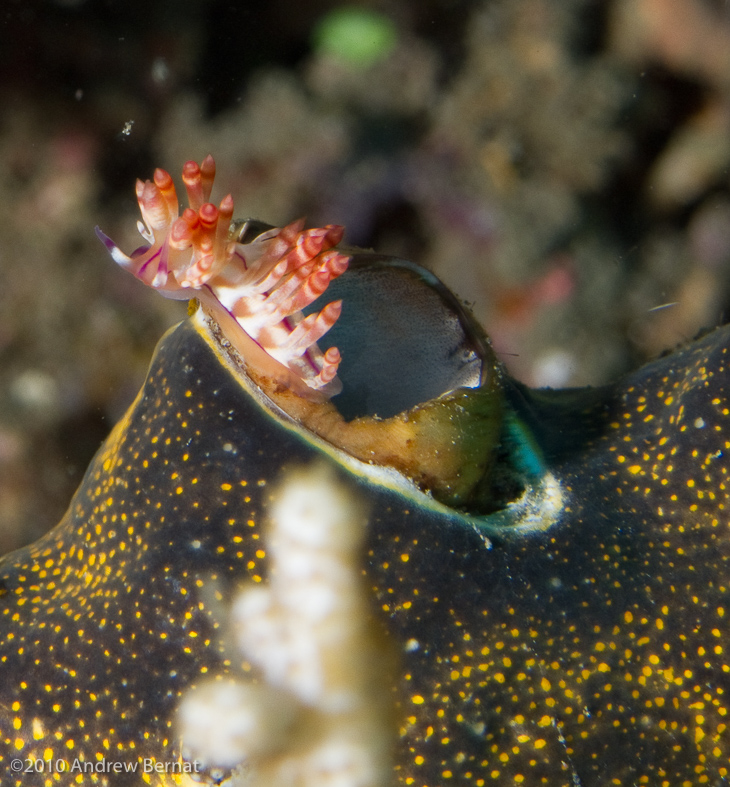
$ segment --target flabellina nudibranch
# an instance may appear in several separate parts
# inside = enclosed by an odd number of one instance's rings
[[[301,311],[325,292],[330,282],[347,270],[349,257],[333,249],[342,239],[343,227],[334,225],[305,230],[303,218],[282,228],[271,228],[245,243],[241,238],[247,227],[232,225],[234,202],[230,193],[216,206],[209,201],[215,175],[215,161],[209,154],[200,165],[190,160],[184,165],[182,174],[189,205],[180,216],[177,192],[170,174],[158,167],[152,181],[137,181],[136,192],[142,218],[137,227],[148,244],[127,255],[97,226],[96,233],[119,265],[166,297],[176,299],[196,298],[226,331],[227,338],[246,359],[260,365],[261,370],[280,379],[302,396],[311,396],[315,391],[330,397],[341,389],[336,376],[341,353],[334,346],[322,353],[316,343],[334,325],[341,313],[341,299],[331,302],[305,318]]]
[[[190,206],[180,215],[175,187],[168,172],[157,168],[153,181],[137,181],[136,192],[143,220],[137,228],[148,243],[128,256],[97,227],[96,232],[116,262],[163,296],[178,299],[195,297],[222,341],[234,348],[245,371],[279,407],[319,436],[361,460],[395,468],[445,502],[463,503],[480,493],[477,483],[493,460],[500,406],[499,372],[486,336],[454,297],[433,275],[409,262],[358,250],[345,255],[337,247],[345,229],[335,225],[305,230],[303,219],[278,229],[254,220],[233,221],[233,198],[228,194],[217,207],[209,202],[215,171],[214,159],[209,155],[200,165],[188,160],[182,172]],[[347,389],[342,393],[340,341],[348,345]],[[341,282],[340,296],[322,305],[321,299]],[[322,351],[317,343],[332,337],[337,341]],[[347,325],[341,320],[343,299],[347,301]],[[324,407],[334,396],[338,404]]]

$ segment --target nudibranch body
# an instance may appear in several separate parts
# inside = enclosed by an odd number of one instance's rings
[[[210,155],[199,165],[189,160],[182,171],[189,204],[180,217],[175,186],[168,172],[157,168],[153,181],[137,181],[136,192],[143,219],[137,226],[148,245],[127,256],[97,227],[97,234],[110,251],[114,260],[164,296],[177,299],[199,298],[205,309],[226,326],[228,338],[246,358],[253,354],[269,374],[279,378],[303,395],[319,389],[331,394],[339,389],[335,381],[340,355],[335,347],[322,354],[316,343],[339,318],[341,302],[330,302],[317,313],[304,318],[301,312],[325,291],[330,281],[347,269],[348,257],[331,249],[342,239],[342,227],[332,225],[319,229],[303,231],[303,220],[258,235],[250,244],[230,237],[234,205],[231,195],[226,196],[217,207],[209,201],[215,174],[215,162]]]
[[[268,584],[270,555],[261,531],[283,472],[322,461],[369,506],[363,569],[374,613],[400,654],[393,693],[400,730],[393,757],[392,783],[428,787],[450,784],[478,786],[720,785],[730,781],[730,723],[728,451],[730,327],[716,331],[602,389],[531,392],[504,374],[456,301],[417,267],[373,255],[356,256],[330,289],[342,294],[342,313],[330,332],[342,351],[343,397],[350,387],[362,391],[343,403],[312,401],[282,389],[283,379],[259,386],[254,363],[228,339],[226,326],[201,310],[162,337],[140,395],[97,455],[62,522],[37,543],[0,561],[0,766],[3,785],[190,783],[192,775],[164,773],[165,766],[186,764],[172,721],[185,690],[213,676],[239,675],[215,608],[231,600],[242,582]],[[374,366],[349,378],[347,363],[361,336],[368,354],[379,335],[398,367],[413,353],[396,347],[395,334],[407,334],[415,318],[417,339],[427,342],[426,370],[397,377],[393,394],[381,392],[392,366],[368,389]],[[381,426],[389,436],[419,434],[422,446],[458,444],[444,464],[366,460]],[[75,762],[137,762],[136,772],[12,772],[12,760]],[[366,319],[345,325],[363,302],[375,333],[363,333]],[[345,412],[343,428],[330,429],[335,405]],[[403,305],[404,319],[384,299],[390,290]],[[428,321],[440,330],[431,336],[420,331]],[[370,447],[353,449],[355,431]],[[154,257],[158,238],[140,257]]]

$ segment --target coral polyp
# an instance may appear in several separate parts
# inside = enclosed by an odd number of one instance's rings
[[[281,228],[270,228],[247,242],[242,241],[247,225],[232,225],[234,203],[231,195],[225,196],[217,207],[209,201],[215,175],[215,161],[208,155],[200,165],[190,160],[184,165],[182,174],[189,205],[180,215],[177,193],[170,173],[156,168],[152,181],[137,181],[136,192],[142,218],[137,227],[148,244],[127,255],[97,227],[95,231],[120,266],[166,297],[177,299],[197,298],[208,313],[219,323],[227,339],[258,372],[284,383],[302,396],[332,396],[341,389],[336,376],[341,357],[335,346],[323,353],[316,344],[341,316],[341,301],[333,301],[307,317],[301,312],[323,294],[331,281],[347,269],[349,258],[334,248],[342,240],[343,227],[335,225],[305,230],[301,219]]]

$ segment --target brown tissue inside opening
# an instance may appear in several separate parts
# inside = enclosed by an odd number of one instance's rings
[[[502,413],[500,392],[496,380],[491,380],[478,389],[460,388],[387,419],[371,415],[346,421],[331,401],[317,402],[304,399],[283,385],[248,368],[248,373],[269,398],[303,426],[328,442],[364,462],[391,467],[403,473],[424,491],[430,491],[436,499],[448,505],[459,506],[467,503],[472,491],[490,469],[499,438]]]

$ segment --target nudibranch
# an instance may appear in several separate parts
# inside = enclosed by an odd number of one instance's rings
[[[194,777],[221,784],[231,773],[164,773],[170,764],[189,765],[173,723],[185,691],[210,678],[240,675],[214,607],[231,602],[241,584],[271,585],[269,550],[261,530],[277,500],[279,479],[299,467],[322,463],[368,507],[362,565],[374,617],[399,655],[392,687],[399,732],[392,758],[393,785],[545,785],[549,787],[721,785],[730,782],[730,619],[728,469],[730,412],[729,327],[720,328],[602,389],[530,391],[504,373],[480,328],[442,284],[415,264],[371,253],[340,249],[340,229],[305,230],[300,222],[280,230],[252,221],[232,222],[232,200],[211,206],[212,160],[184,168],[191,207],[179,217],[171,179],[162,171],[137,188],[148,246],[127,257],[102,235],[115,260],[167,296],[196,299],[201,308],[162,338],[139,396],[96,455],[62,522],[38,542],[0,561],[0,765],[3,785],[189,784]]]
[[[316,313],[304,318],[301,310],[317,299],[330,282],[347,268],[348,257],[332,249],[342,239],[343,227],[331,225],[320,229],[303,231],[303,220],[260,234],[246,245],[230,237],[234,205],[231,195],[226,196],[217,207],[209,201],[215,174],[215,162],[210,155],[199,165],[193,161],[186,162],[182,175],[190,205],[179,215],[178,197],[170,174],[158,168],[152,181],[137,181],[136,192],[143,220],[138,223],[140,234],[150,243],[127,256],[97,227],[96,232],[116,262],[166,297],[176,299],[198,298],[205,310],[221,323],[229,339],[245,358],[255,357],[267,370],[302,395],[319,390],[337,391],[335,381],[340,355],[334,346],[323,355],[315,342],[329,330],[339,317],[342,301],[333,301]],[[246,222],[243,233],[250,228]]]

